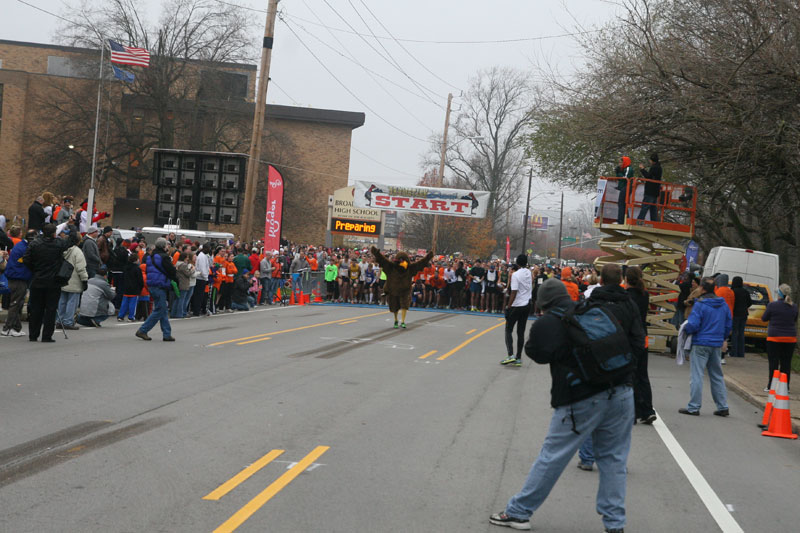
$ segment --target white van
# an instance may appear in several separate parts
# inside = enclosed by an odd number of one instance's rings
[[[741,276],[745,282],[762,284],[768,287],[773,299],[777,299],[777,290],[779,283],[779,255],[746,249],[727,247],[713,247],[709,254],[704,267],[704,276],[710,276],[716,273],[727,274],[731,279],[735,276]]]

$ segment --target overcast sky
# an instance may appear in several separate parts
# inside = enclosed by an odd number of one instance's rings
[[[420,160],[430,144],[422,140],[442,131],[448,91],[457,96],[479,69],[503,65],[527,70],[535,62],[547,62],[567,76],[582,60],[572,37],[549,37],[601,26],[615,16],[618,8],[608,0],[406,0],[282,0],[278,6],[285,20],[276,24],[268,102],[272,103],[365,112],[366,124],[353,132],[350,179],[370,179],[399,184],[413,184],[421,174]],[[0,38],[52,44],[59,20],[15,0],[1,0]],[[266,15],[255,10],[266,10],[267,0],[229,0],[235,4],[253,8],[253,43],[260,43]],[[457,44],[402,42],[402,47],[392,39],[379,40],[354,35],[350,26],[360,33],[423,41],[477,41],[531,39],[505,43]],[[30,4],[62,15],[66,13],[62,0],[24,0]],[[157,0],[140,0],[144,19],[157,20],[161,2]],[[530,203],[540,211],[556,205],[555,196],[541,195]],[[588,196],[567,192],[566,209],[575,209]],[[330,47],[353,56],[357,62],[394,83],[377,76],[378,83],[362,67],[336,53]],[[534,195],[555,186],[534,181]],[[320,61],[348,88],[349,92],[325,70]],[[378,55],[390,55],[400,68]],[[458,98],[454,99],[454,113],[458,108]]]

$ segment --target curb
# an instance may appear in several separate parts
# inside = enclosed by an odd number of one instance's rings
[[[736,379],[728,376],[724,376],[726,386],[749,403],[760,409],[763,413],[763,410],[766,406],[766,402],[749,391]],[[800,433],[800,424],[792,416],[792,431],[795,433]]]

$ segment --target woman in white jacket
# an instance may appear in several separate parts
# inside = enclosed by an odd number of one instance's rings
[[[88,279],[88,275],[85,257],[81,249],[77,245],[80,241],[80,237],[77,231],[64,230],[69,232],[66,237],[70,242],[71,246],[63,254],[65,260],[73,266],[72,276],[67,284],[61,288],[61,292],[57,311],[58,315],[57,317],[64,329],[73,330],[80,329],[75,323],[75,315],[80,300],[81,294],[85,289]]]

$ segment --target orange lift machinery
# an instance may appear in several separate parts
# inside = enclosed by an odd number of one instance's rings
[[[697,194],[695,187],[667,182],[636,178],[601,177],[598,181],[598,193],[595,205],[594,226],[604,234],[598,244],[608,255],[599,258],[594,262],[598,269],[607,263],[617,263],[624,266],[638,266],[642,269],[650,297],[651,308],[647,318],[650,349],[665,349],[667,341],[677,335],[677,330],[671,321],[674,315],[679,288],[676,282],[684,256],[686,245],[694,236]],[[644,202],[644,189],[647,182],[660,184],[660,193],[655,202]]]

